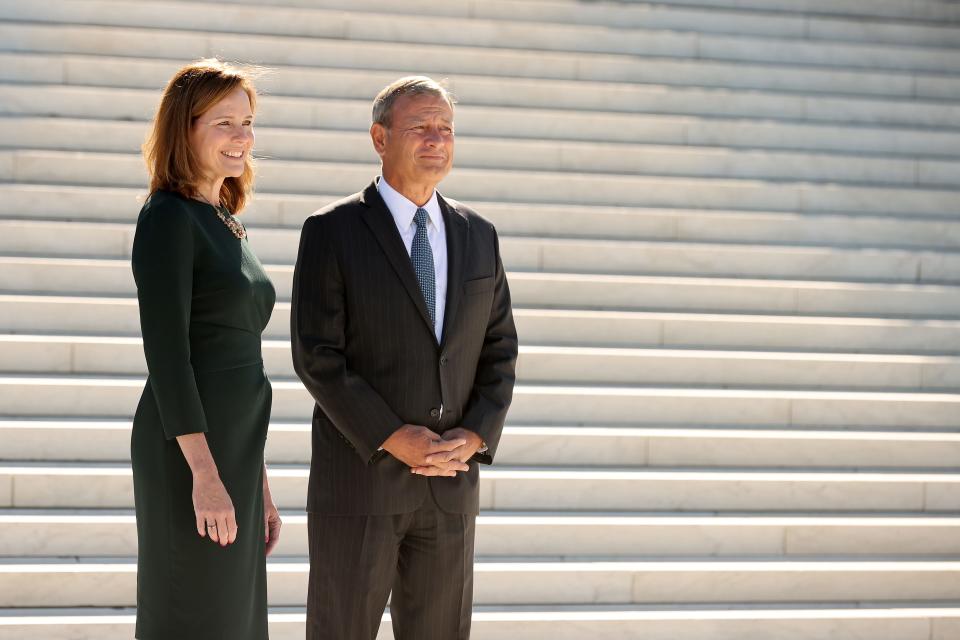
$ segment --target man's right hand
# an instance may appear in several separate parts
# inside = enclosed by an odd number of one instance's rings
[[[426,463],[426,457],[432,454],[452,451],[466,444],[466,440],[461,438],[445,440],[438,434],[424,426],[405,424],[398,429],[383,443],[382,448],[420,475],[454,477],[457,471],[469,471],[468,465],[455,459],[448,462]]]

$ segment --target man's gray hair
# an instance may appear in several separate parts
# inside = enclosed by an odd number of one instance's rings
[[[382,89],[374,100],[372,110],[372,121],[389,128],[391,124],[392,108],[397,99],[402,96],[431,95],[442,98],[453,108],[456,101],[452,94],[447,90],[442,82],[438,82],[426,76],[408,76],[399,79]]]

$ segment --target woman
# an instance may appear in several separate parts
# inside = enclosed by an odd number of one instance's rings
[[[256,94],[249,75],[216,60],[202,60],[179,69],[165,90],[144,153],[151,179],[150,194],[139,215],[132,256],[149,377],[134,418],[131,447],[139,548],[136,637],[142,640],[261,640],[267,638],[265,557],[278,542],[280,519],[269,490],[263,456],[271,403],[271,388],[262,365],[260,336],[269,319],[275,299],[275,289],[248,245],[244,226],[234,218],[250,198],[253,181],[253,118]]]

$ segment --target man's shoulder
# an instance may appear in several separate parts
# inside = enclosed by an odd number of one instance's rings
[[[363,200],[364,192],[360,191],[328,204],[314,212],[311,217],[327,216],[329,218],[333,218],[348,215],[357,211],[364,207]]]
[[[328,204],[312,213],[306,220],[306,225],[315,225],[319,224],[330,225],[335,225],[356,219],[361,210],[367,206],[363,203],[364,192],[361,191]]]
[[[471,228],[479,228],[488,230],[495,233],[495,226],[491,221],[484,217],[471,207],[455,199],[446,196],[442,196],[444,201],[455,215],[459,215],[465,219],[471,226]]]

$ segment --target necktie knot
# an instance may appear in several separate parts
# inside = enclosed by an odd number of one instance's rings
[[[425,229],[427,221],[428,215],[427,211],[421,207],[416,210],[414,219],[417,226],[421,228]]]

